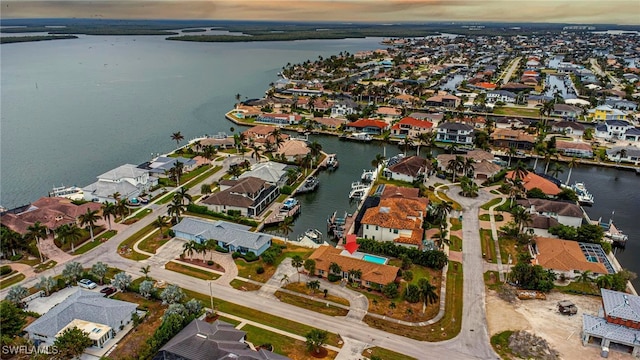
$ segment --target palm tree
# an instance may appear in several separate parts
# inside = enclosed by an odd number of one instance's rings
[[[148,274],[149,274],[151,269],[150,265],[147,265],[140,268],[140,272],[144,274],[145,279],[148,280],[149,278]]]
[[[293,226],[292,225],[293,221],[293,217],[287,216],[278,226],[278,230],[286,239],[293,230]]]
[[[213,250],[215,250],[218,245],[218,244],[217,240],[213,239],[207,239],[204,244],[206,249],[210,252],[210,261],[213,261]]]
[[[180,187],[180,178],[184,172],[184,163],[180,162],[181,161],[176,161],[173,166],[169,171],[169,172],[173,178],[175,178],[176,182],[176,186]]]
[[[317,159],[317,158],[320,154],[322,150],[322,145],[316,141],[312,141],[308,146],[308,147],[310,150],[313,157]]]
[[[74,223],[70,225],[66,224],[56,229],[56,233],[62,244],[69,242],[71,245],[71,250],[73,254],[75,251],[75,243],[81,238],[83,234],[81,229]]]
[[[16,249],[20,248],[20,246],[23,242],[22,236],[18,233],[6,227],[0,227],[0,251],[5,254],[11,252],[14,257],[16,254]]]
[[[286,287],[290,282],[289,277],[287,274],[283,274],[280,280],[281,284],[284,283]]]
[[[426,157],[430,157],[432,148],[435,142],[436,134],[435,132],[429,131],[430,132],[425,132],[421,133],[416,137],[417,141],[417,155],[419,155],[420,151],[420,146],[423,145],[429,149],[429,151]]]
[[[94,237],[93,228],[98,220],[99,219],[98,212],[97,210],[93,210],[87,209],[87,212],[79,216],[80,224],[80,226],[88,226],[90,231],[91,239],[93,241],[94,241]]]
[[[306,285],[312,292],[313,293],[320,288],[320,284],[319,280],[315,280],[311,281],[308,281]]]
[[[474,170],[475,160],[472,158],[467,157],[462,165],[463,171],[464,174],[468,177],[472,178],[472,175]]]
[[[192,262],[193,260],[193,255],[195,251],[195,242],[193,241],[188,241],[183,244],[183,250],[182,254],[185,255],[185,254],[189,256]]]
[[[524,227],[532,222],[532,218],[531,213],[528,212],[524,207],[518,206],[512,213],[512,218],[514,222],[518,228],[519,233],[523,232]]]
[[[103,219],[108,220],[109,230],[111,230],[111,218],[114,217],[114,219],[117,211],[117,209],[115,204],[107,201],[102,205],[102,209]]]
[[[261,156],[260,151],[260,147],[256,143],[252,141],[250,147],[252,151],[251,157],[255,157],[256,162],[260,162],[260,158]]]
[[[331,262],[329,267],[329,271],[334,274],[339,275],[343,274],[342,273],[342,270],[340,266],[336,263],[335,262]]]
[[[553,162],[550,167],[550,175],[551,175],[556,178],[558,177],[558,175],[564,172],[564,170],[561,164],[557,162]]]
[[[453,175],[452,178],[452,182],[456,183],[455,182],[455,178],[457,173],[460,169],[462,163],[463,165],[464,161],[464,158],[459,155],[455,155],[457,156],[453,159],[449,160],[448,164],[446,168],[447,170],[451,171]]]
[[[284,142],[284,141],[281,129],[279,127],[275,127],[274,130],[271,131],[270,136],[272,136],[274,140],[274,142],[276,149],[279,149],[280,147]]]
[[[442,201],[437,204],[435,208],[435,214],[437,219],[438,217],[440,224],[442,224],[446,223],[446,220],[448,216],[453,209],[453,203],[448,201]]]
[[[571,177],[572,171],[573,168],[578,166],[577,158],[576,157],[572,157],[568,164],[569,171],[566,183],[568,186]]]
[[[401,147],[403,150],[405,157],[408,150],[412,145],[413,147],[413,142],[409,136],[405,136],[402,141],[401,143]]]
[[[622,158],[627,156],[627,150],[623,148],[624,149],[617,150],[615,154],[617,155],[617,161],[615,161],[619,164],[622,160]]]
[[[511,185],[509,189],[510,205],[510,207],[513,207],[513,202],[518,196],[522,196],[527,193],[526,192],[526,188],[525,190],[522,180],[517,178],[511,181],[510,180]]]
[[[297,254],[293,256],[291,260],[291,265],[295,268],[298,273],[298,282],[300,282],[300,273],[299,269],[303,266],[304,262],[301,256]]]
[[[423,313],[424,313],[427,305],[436,303],[439,297],[436,292],[436,287],[429,282],[427,278],[420,278],[418,281],[418,285],[420,292],[420,296],[423,301]]]
[[[179,146],[179,144],[183,139],[184,141],[184,136],[182,135],[180,131],[176,132],[175,132],[171,135],[171,139],[175,141],[176,141],[177,146]]]
[[[164,237],[163,228],[168,225],[168,223],[166,219],[162,216],[157,216],[156,220],[153,221],[153,225],[159,229],[160,234]]]
[[[558,151],[554,148],[547,148],[544,153],[544,158],[546,162],[545,171],[544,173],[547,174],[548,172],[549,166],[552,158],[558,159],[559,155],[558,156]]]
[[[41,251],[39,247],[39,241],[47,238],[48,229],[38,221],[27,228],[28,232],[25,235],[27,239],[34,239],[36,242],[36,246],[40,255],[40,262],[43,262],[43,256]]]
[[[511,146],[507,151],[508,159],[508,163],[507,167],[509,167],[510,168],[512,156],[513,156],[517,155],[517,151],[515,147]]]
[[[387,157],[386,156],[386,146],[390,141],[390,137],[391,135],[389,130],[385,130],[382,134],[381,139],[381,144],[383,148],[383,156]]]
[[[116,213],[122,218],[124,218],[125,214],[130,214],[130,210],[127,205],[127,200],[125,199],[119,199],[115,205],[116,209]]]
[[[180,219],[180,215],[184,212],[185,212],[186,208],[185,206],[180,199],[178,199],[174,198],[172,202],[168,205],[168,214],[173,217],[174,221],[174,225],[178,223]]]
[[[592,281],[591,276],[592,273],[591,270],[584,270],[580,275],[578,279],[578,283],[579,282],[587,283]]]
[[[181,187],[174,195],[174,199],[177,198],[180,202],[184,204],[184,199],[188,200],[187,201],[187,204],[191,204],[193,199],[191,195],[188,192],[189,189],[185,187]]]
[[[545,147],[543,140],[543,138],[538,137],[535,142],[532,152],[536,155],[533,167],[534,171],[537,168],[538,158],[539,155],[544,155]]]
[[[384,163],[385,157],[381,154],[376,154],[376,157],[371,161],[371,165],[377,169],[379,165]]]
[[[611,289],[613,280],[611,275],[609,274],[605,274],[607,275],[602,275],[597,278],[596,279],[596,283],[599,288]]]
[[[212,145],[205,145],[202,153],[203,157],[207,159],[208,160],[212,160],[214,155],[217,153],[217,149]]]
[[[305,170],[305,175],[306,175],[308,170],[312,168],[313,164],[313,157],[311,153],[307,153],[305,156],[300,159],[300,164]]]

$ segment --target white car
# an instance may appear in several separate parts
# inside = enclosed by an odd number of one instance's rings
[[[88,289],[93,289],[97,287],[97,284],[94,282],[88,279],[81,279],[78,283],[79,286]]]

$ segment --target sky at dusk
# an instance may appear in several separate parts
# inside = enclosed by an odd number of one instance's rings
[[[597,23],[640,24],[640,0],[204,0],[200,1],[156,0],[8,0],[2,2],[1,18],[66,18],[70,17],[91,18],[154,19],[187,19],[244,20],[374,22],[383,23],[409,21],[479,21]]]

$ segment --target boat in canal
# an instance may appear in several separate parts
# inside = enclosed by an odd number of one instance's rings
[[[319,185],[319,181],[316,177],[312,176],[310,176],[310,177],[306,179],[304,183],[297,189],[296,194],[302,194],[311,192],[316,191]]]
[[[594,198],[592,194],[588,191],[584,183],[580,182],[577,182],[571,186],[571,189],[575,191],[577,196],[578,196],[578,201],[580,205],[588,206],[592,206],[594,203]]]
[[[363,170],[363,172],[361,176],[361,181],[364,183],[370,183],[376,180],[377,171],[375,170]]]
[[[349,195],[349,199],[353,199],[360,198],[364,197],[369,191],[372,185],[359,182],[356,182],[351,184],[351,189]]]
[[[357,133],[353,133],[348,135],[344,135],[340,136],[341,141],[342,140],[346,140],[362,142],[369,142],[373,140],[373,138],[369,133],[363,132],[359,132]]]
[[[336,154],[329,154],[326,161],[326,169],[329,171],[334,171],[338,168],[339,164]]]
[[[310,247],[318,247],[326,243],[323,239],[323,233],[317,229],[307,229],[302,235],[298,236],[297,241],[301,246]]]

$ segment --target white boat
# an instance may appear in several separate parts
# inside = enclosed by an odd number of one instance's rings
[[[360,132],[358,133],[352,133],[348,135],[344,135],[340,136],[341,141],[342,140],[348,140],[364,142],[369,142],[373,140],[373,137],[368,133],[364,132]]]
[[[321,245],[326,244],[323,239],[322,232],[316,229],[307,229],[304,233],[297,238],[298,245],[306,247],[315,248],[319,247]]]
[[[310,177],[306,179],[304,183],[300,186],[296,192],[297,194],[301,194],[315,191],[318,188],[319,184],[319,180],[315,177],[314,176],[310,176]]]
[[[593,195],[589,193],[584,184],[585,183],[577,182],[575,184],[571,186],[571,189],[573,189],[578,197],[578,202],[582,205],[592,206],[594,203],[594,199]]]
[[[352,183],[352,188],[349,194],[349,198],[351,199],[360,198],[364,197],[368,193],[370,189],[369,185],[358,182],[354,183]]]
[[[339,163],[335,154],[331,154],[333,155],[328,155],[327,162],[326,161],[327,170],[331,170],[330,171],[338,169]]]
[[[361,181],[365,183],[370,183],[374,181],[375,181],[377,173],[376,170],[363,170],[363,172],[361,176]]]
[[[360,182],[352,182],[351,184],[351,188],[352,190],[356,189],[360,189],[367,188],[371,185]]]
[[[82,188],[75,186],[70,186],[68,187],[62,186],[60,187],[53,187],[52,191],[49,192],[49,197],[62,197],[67,198],[73,200],[80,200],[84,198],[84,194]]]

